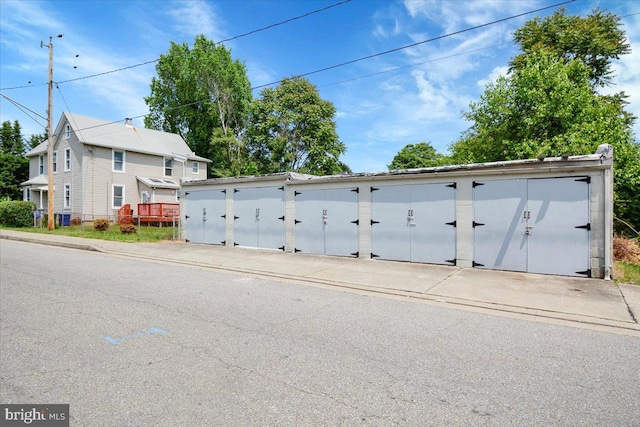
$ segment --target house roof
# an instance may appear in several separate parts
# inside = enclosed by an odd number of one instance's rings
[[[137,180],[143,183],[151,188],[158,188],[179,189],[180,185],[176,182],[170,179],[164,178],[155,178],[136,176]]]
[[[170,157],[178,156],[190,160],[206,162],[212,161],[193,153],[182,137],[176,134],[127,125],[120,122],[111,122],[81,115],[64,112],[56,129],[56,135],[61,135],[63,131],[63,125],[68,122],[80,142],[88,145],[119,149],[148,154]],[[47,140],[26,153],[27,157],[38,155],[47,152]]]
[[[22,186],[47,186],[48,184],[48,179],[46,176],[42,175],[38,175],[38,176],[32,178],[20,184]]]

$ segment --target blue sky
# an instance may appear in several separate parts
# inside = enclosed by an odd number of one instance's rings
[[[54,122],[65,110],[115,122],[149,113],[144,100],[155,72],[155,63],[70,82],[62,82],[152,61],[168,51],[171,41],[192,44],[196,35],[203,34],[216,42],[336,4],[342,0],[100,1],[0,1],[0,86],[3,94],[46,117],[48,50],[39,44],[60,33],[64,38],[54,38],[54,81],[60,82],[54,93]],[[324,98],[335,105],[338,134],[349,150],[342,159],[356,172],[385,170],[395,154],[406,144],[428,141],[443,154],[469,125],[461,116],[471,101],[478,101],[485,84],[506,73],[509,59],[518,52],[512,42],[512,32],[532,17],[550,15],[554,8],[307,76]],[[353,60],[559,3],[552,1],[505,0],[493,1],[451,0],[433,1],[353,0],[307,17],[224,43],[234,58],[244,61],[253,87]],[[564,5],[570,14],[586,15],[597,6],[623,17],[624,29],[634,52],[614,63],[617,85],[604,90],[610,92],[624,91],[631,97],[628,110],[640,117],[640,2],[580,0]],[[5,99],[0,99],[0,121],[19,119],[25,134],[43,133],[45,129]],[[635,126],[636,138],[640,133],[640,124]],[[142,127],[142,118],[136,118],[135,123]]]

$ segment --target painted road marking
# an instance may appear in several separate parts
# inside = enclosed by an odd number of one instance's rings
[[[166,334],[168,331],[155,327],[150,327],[149,330],[136,333],[124,336],[118,339],[106,336],[103,338],[110,343],[116,345],[120,345],[125,341],[130,339],[148,335],[153,334]]]

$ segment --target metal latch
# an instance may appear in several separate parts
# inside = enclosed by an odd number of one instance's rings
[[[204,221],[208,220],[206,218],[206,208],[203,208],[203,221]]]
[[[322,217],[324,226],[325,225],[326,225],[328,221],[327,220],[328,218],[327,209],[324,209],[323,212]]]

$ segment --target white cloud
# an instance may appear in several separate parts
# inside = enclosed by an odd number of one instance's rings
[[[190,1],[182,1],[172,2],[167,5],[171,6],[164,13],[172,19],[172,29],[184,35],[190,35],[194,37],[199,34],[205,34],[209,39],[218,40],[224,38],[224,32],[218,25],[218,19],[211,5],[203,0],[194,0]]]
[[[477,84],[479,87],[484,89],[488,84],[496,81],[500,77],[506,77],[510,67],[504,66],[500,66],[494,68],[489,75],[484,78],[477,81]]]

